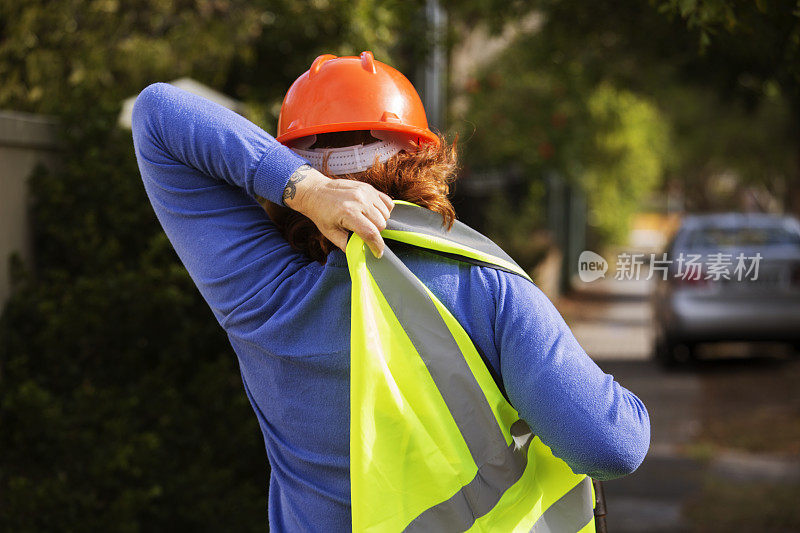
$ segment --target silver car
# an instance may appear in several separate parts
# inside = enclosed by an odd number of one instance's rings
[[[664,275],[659,276],[653,299],[656,331],[654,353],[663,363],[670,364],[695,357],[697,343],[720,341],[768,341],[789,342],[800,348],[800,223],[794,218],[760,214],[734,214],[687,216],[661,260],[654,260],[651,269],[661,268]]]

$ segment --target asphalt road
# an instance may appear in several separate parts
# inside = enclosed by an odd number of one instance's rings
[[[762,456],[729,454],[709,460],[690,451],[703,428],[704,389],[719,367],[726,367],[726,362],[668,372],[651,359],[652,319],[649,303],[649,283],[642,281],[617,281],[609,279],[582,284],[579,291],[557,303],[582,346],[604,371],[613,374],[620,383],[638,395],[646,405],[651,419],[651,448],[646,460],[637,472],[625,478],[605,483],[608,514],[608,531],[614,533],[637,532],[679,532],[693,529],[685,515],[686,503],[701,490],[705,474],[712,468],[731,479],[753,477],[779,480],[777,476],[797,475],[793,482],[800,478],[800,467],[792,463],[776,462]],[[792,361],[787,363],[758,365],[757,379],[763,380],[778,376],[790,365],[800,366]],[[734,371],[748,377],[750,369],[739,359]],[[723,348],[722,357],[742,355],[724,352],[733,348]]]

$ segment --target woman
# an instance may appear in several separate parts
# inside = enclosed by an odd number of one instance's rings
[[[245,391],[259,420],[272,470],[269,491],[269,523],[277,531],[350,530],[349,426],[350,282],[344,250],[351,231],[361,236],[378,258],[386,247],[380,235],[397,200],[408,200],[439,213],[447,223],[455,216],[446,193],[456,170],[454,148],[428,130],[417,95],[402,75],[364,54],[359,58],[320,57],[291,88],[282,108],[279,141],[235,113],[166,84],[151,85],[138,96],[133,115],[134,144],[144,184],[155,211],[175,249],[230,340],[239,360]],[[641,401],[600,370],[585,353],[550,302],[533,284],[514,274],[450,260],[409,247],[397,247],[396,254],[454,315],[502,382],[510,402],[542,441],[575,472],[606,480],[628,474],[640,465],[649,446],[649,418]],[[326,128],[309,123],[320,113],[346,114],[373,107],[380,88],[368,85],[378,73],[392,78],[382,87],[400,91],[401,106],[368,120],[326,119]],[[361,69],[370,74],[345,88],[340,69]],[[333,179],[319,170],[347,179]]]

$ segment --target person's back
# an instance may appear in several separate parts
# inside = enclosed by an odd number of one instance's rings
[[[344,254],[339,250],[332,252],[325,266],[312,261],[286,280],[298,298],[286,302],[280,290],[255,298],[233,314],[224,326],[239,357],[245,387],[256,412],[264,435],[273,475],[269,492],[272,526],[280,530],[314,529],[313,525],[321,516],[332,530],[346,529],[350,523],[349,482],[350,282]],[[494,337],[495,312],[498,302],[487,294],[513,293],[519,298],[525,298],[519,291],[524,286],[509,275],[488,268],[476,267],[404,246],[390,245],[404,262],[454,314],[479,348],[492,362],[495,372],[500,373],[499,360]],[[280,311],[263,323],[236,316],[264,316],[264,310],[279,307]],[[556,315],[539,317],[554,320]]]
[[[328,249],[324,265],[290,246],[285,236],[253,198],[263,197],[279,205],[300,181],[291,182],[303,162],[264,132],[233,113],[162,83],[143,90],[134,109],[134,138],[143,179],[155,211],[177,251],[228,336],[239,359],[244,385],[260,424],[272,470],[269,493],[270,526],[278,530],[346,530],[350,528],[349,410],[350,388],[350,282],[344,253]],[[536,435],[575,471],[604,480],[629,473],[641,463],[649,443],[649,421],[642,402],[607,376],[587,357],[549,301],[528,280],[487,267],[472,266],[403,245],[391,245],[393,250],[456,317],[504,385],[508,398]]]

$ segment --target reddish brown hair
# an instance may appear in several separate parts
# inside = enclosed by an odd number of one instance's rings
[[[394,199],[409,201],[438,213],[443,217],[446,227],[451,227],[455,219],[455,213],[448,196],[451,184],[456,177],[457,165],[456,142],[448,143],[440,134],[439,145],[424,144],[415,151],[398,153],[384,163],[379,163],[360,173],[335,176],[324,173],[333,179],[349,179],[367,183]],[[297,212],[282,206],[274,210],[273,221],[292,247],[304,253],[313,260],[324,263],[329,253],[337,247],[322,235],[311,220]],[[318,139],[315,147],[332,147],[356,144],[353,136],[360,137],[356,132],[334,133]],[[363,132],[364,136],[369,137],[368,132]]]

